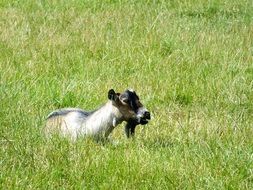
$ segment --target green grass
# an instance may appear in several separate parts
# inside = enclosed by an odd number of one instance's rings
[[[0,4],[0,189],[171,189],[253,189],[253,64],[253,3],[249,0],[221,0],[208,1],[204,0],[166,1],[123,0],[91,1],[12,1],[2,0]],[[112,137],[119,144],[109,143],[104,145],[98,144],[89,139],[80,139],[76,144],[56,137],[47,142],[40,130],[44,127],[46,115],[53,110],[62,107],[79,107],[89,110],[93,109],[106,102],[108,89],[113,88],[117,91],[122,91],[129,87],[134,88],[141,97],[142,101],[151,112],[153,117],[149,125],[138,127],[135,140],[127,140],[123,133],[123,123],[113,132]]]

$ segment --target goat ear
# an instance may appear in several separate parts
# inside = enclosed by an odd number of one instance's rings
[[[108,92],[108,99],[113,100],[115,100],[116,96],[116,94],[114,90],[112,89],[111,88]]]

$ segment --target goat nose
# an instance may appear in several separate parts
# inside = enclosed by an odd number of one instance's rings
[[[151,119],[150,112],[146,111],[144,113],[144,118],[149,119]]]

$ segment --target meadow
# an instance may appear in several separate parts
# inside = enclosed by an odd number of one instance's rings
[[[37,0],[1,0],[0,5],[0,189],[253,189],[253,47],[253,2],[249,0],[184,0],[180,1],[172,0],[107,0],[103,1],[93,0],[82,1],[74,0],[47,1]],[[78,107],[88,110],[96,108],[107,101],[107,91],[112,88],[119,92],[131,87],[139,94],[144,105],[151,111],[152,119],[147,126],[138,126],[135,139],[127,139],[124,134],[124,123],[116,128],[111,137],[115,143],[99,144],[90,139],[79,139],[75,144],[57,136],[47,141],[42,132],[46,116],[53,110],[63,107]]]

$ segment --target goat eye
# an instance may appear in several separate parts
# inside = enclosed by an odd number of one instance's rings
[[[129,100],[126,98],[125,98],[121,100],[123,101],[123,102],[127,104],[129,103]]]

